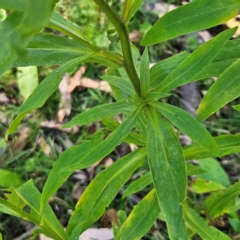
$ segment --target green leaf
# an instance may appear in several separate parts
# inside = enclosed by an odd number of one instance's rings
[[[108,103],[104,104],[94,107],[89,110],[85,111],[82,113],[78,115],[69,122],[62,127],[64,128],[68,128],[73,126],[77,124],[77,125],[82,126],[107,117],[121,113],[132,111],[136,108],[135,104],[132,100],[128,99],[129,100],[118,101],[120,102]]]
[[[149,104],[171,121],[177,128],[191,138],[192,140],[208,149],[209,151],[213,152],[215,156],[220,156],[220,154],[218,146],[215,140],[211,135],[193,116],[177,107],[168,104],[156,102],[149,102]]]
[[[182,52],[173,56],[163,60],[155,64],[150,70],[150,77],[151,75],[150,84],[150,89],[155,89],[168,75],[184,61],[190,54],[187,52]]]
[[[70,218],[68,224],[67,229],[67,233],[71,235],[70,239],[75,239],[74,236],[78,236],[85,230],[89,227],[97,220],[102,216],[105,210],[109,205],[116,195],[135,170],[141,166],[146,158],[146,149],[142,148],[133,152],[118,160],[113,164],[99,174],[93,179],[84,192],[76,205],[75,209]]]
[[[141,44],[145,46],[152,45],[156,43],[165,41],[179,36],[185,34],[201,30],[215,26],[225,22],[230,19],[238,15],[239,5],[232,2],[233,1],[217,0],[209,2],[209,0],[195,0],[195,1],[177,8],[177,9],[171,11],[166,14],[157,21],[151,29],[147,32],[142,41]]]
[[[128,23],[135,14],[139,8],[142,4],[143,0],[126,0],[124,6],[123,13],[122,15],[124,20]]]
[[[227,60],[231,59],[235,59],[240,58],[239,47],[240,49],[240,39],[238,38],[239,39],[229,40],[221,50],[214,60],[214,62],[219,61]]]
[[[56,239],[61,239],[66,240],[68,237],[60,223],[51,208],[47,202],[45,204],[41,215],[40,212],[40,199],[41,195],[38,190],[34,185],[32,179],[25,183],[18,188],[17,189],[13,188],[7,189],[8,193],[4,195],[8,198],[7,204],[0,200],[0,205],[3,204],[7,207],[15,211],[24,218],[36,224],[42,228],[46,232],[49,237]],[[21,210],[27,205],[31,208],[30,214]]]
[[[37,87],[20,108],[17,116],[10,125],[6,133],[5,138],[8,139],[8,135],[11,134],[16,131],[17,128],[24,117],[24,116],[32,110],[41,107],[51,95],[58,87],[63,75],[67,72],[71,71],[80,63],[85,60],[88,56],[89,55],[74,59],[60,66],[60,67],[49,74]]]
[[[78,161],[90,152],[92,148],[92,145],[90,141],[85,141],[80,145],[76,145],[68,149],[61,154],[53,166],[49,174],[42,191],[41,202],[41,206],[43,206],[47,201],[63,184],[72,173],[73,172],[62,172],[61,170],[66,167],[70,165],[72,165]]]
[[[85,168],[91,165],[100,160],[106,156],[114,150],[117,145],[121,144],[130,132],[135,125],[136,122],[140,116],[143,110],[144,106],[143,104],[140,104],[138,108],[132,113],[129,116],[121,125],[106,138],[106,140],[97,145],[94,149],[93,147],[91,151],[82,158],[78,160],[75,164],[69,164],[61,170],[62,172],[67,171],[73,172],[74,170],[79,169]]]
[[[9,68],[11,67],[12,63],[16,60],[18,56],[23,54],[25,49],[30,41],[31,41],[32,37],[48,24],[54,6],[57,0],[52,0],[46,1],[38,0],[34,1],[28,0],[23,3],[22,1],[16,1],[17,5],[14,4],[13,1],[8,1],[8,3],[4,0],[4,2],[1,1],[0,6],[5,7],[10,7],[14,5],[17,6],[12,8],[14,10],[5,20],[0,23],[0,37],[1,41],[0,52],[0,76]]]
[[[204,204],[206,208],[206,210],[209,216],[213,219],[225,213],[230,213],[232,209],[235,205],[236,201],[236,199],[240,193],[240,182],[238,182],[233,185],[229,186],[227,189],[211,194],[204,202]]]
[[[235,110],[240,111],[240,105],[234,105],[236,106],[232,106]]]
[[[207,173],[205,172],[207,171],[199,167],[189,163],[186,164],[187,168],[187,172],[188,176],[194,175],[198,175],[203,173]]]
[[[143,176],[139,178],[130,184],[124,192],[122,198],[124,198],[135,193],[140,191],[146,187],[148,185],[152,183],[152,176],[150,171],[149,173],[147,173]],[[201,174],[206,172],[207,171],[191,164],[186,164],[187,168],[187,174],[188,176],[192,175],[196,175]]]
[[[145,146],[146,144],[145,138],[140,135],[136,133],[130,132],[128,136],[124,139],[124,142],[131,143],[141,146]],[[105,126],[106,126],[108,130],[113,131],[121,124],[119,122],[113,119],[109,118],[104,118],[102,121]]]
[[[17,78],[18,86],[21,94],[24,98],[26,100],[31,94],[37,86],[38,84],[38,71],[36,66],[30,66],[26,67],[18,67]]]
[[[240,63],[240,59],[239,59],[228,68],[221,74],[217,80],[209,90],[202,100],[197,111],[197,119],[201,122],[217,111],[222,107],[233,100],[240,96],[240,87],[239,83],[240,77],[239,73]]]
[[[122,198],[126,198],[128,196],[140,191],[146,187],[148,185],[152,183],[152,176],[150,171],[149,173],[147,173],[136,180],[130,184],[124,192],[122,196]]]
[[[211,226],[209,226],[207,222],[202,218],[192,209],[186,204],[188,203],[184,203],[183,206],[184,214],[184,218],[186,222],[187,227],[191,229],[193,232],[197,232],[198,235],[204,240],[210,240],[208,239],[215,240],[230,240],[230,238],[226,235],[217,229]]]
[[[223,156],[234,153],[239,152],[240,152],[240,146],[239,148],[240,142],[240,134],[233,135],[229,134],[224,135],[213,138],[215,139],[220,150],[221,156]],[[197,159],[201,159],[209,157],[214,157],[214,155],[209,151],[205,148],[196,144],[192,144],[194,145],[184,147],[184,155],[186,160]]]
[[[23,0],[1,0],[0,4],[0,8],[6,9],[9,10],[18,11],[22,11],[26,10],[27,4],[27,2]]]
[[[229,67],[235,62],[239,59],[234,58],[233,59],[229,59],[215,62],[211,62],[206,68],[194,77],[194,81],[200,80],[205,78],[218,77],[220,75]]]
[[[112,87],[112,85],[118,88],[125,93],[130,94],[128,95],[133,96],[135,95],[135,91],[131,83],[128,79],[116,76],[106,75],[105,75],[101,77],[104,81],[105,79]]]
[[[190,190],[194,192],[200,194],[211,192],[223,189],[225,189],[226,188],[222,185],[216,182],[210,181],[208,181],[204,179],[200,178],[196,178],[196,179],[190,182],[189,184]]]
[[[228,176],[218,161],[212,158],[208,158],[204,159],[201,159],[199,162],[199,167],[207,171],[206,173],[200,174],[199,173],[198,177],[203,178],[208,181],[212,181],[220,184],[226,187],[230,185],[230,182]]]
[[[146,95],[145,100],[157,100],[161,98],[165,98],[171,95],[172,94],[167,93],[157,92],[150,92]]]
[[[157,194],[159,205],[162,211],[166,221],[169,235],[171,239],[187,239],[187,235],[183,218],[181,203],[186,199],[186,177],[187,179],[186,167],[181,146],[173,128],[169,122],[161,118],[160,114],[155,109],[151,108],[147,112],[147,148],[149,165],[152,175],[154,187],[155,187]]]
[[[149,60],[148,52],[148,48],[145,48],[145,49],[142,56],[140,63],[140,81],[141,93],[142,97],[145,97],[147,94],[149,90],[150,80]]]
[[[219,34],[219,35],[205,43],[199,47],[189,56],[161,82],[156,89],[156,91],[160,91],[167,92],[177,87],[193,81],[194,81],[194,77],[202,71],[208,66],[218,53],[225,44],[230,37],[236,32],[237,28],[233,28],[225,31]]]
[[[117,240],[127,240],[125,239],[137,240],[141,239],[149,230],[153,225],[160,211],[160,209],[158,205],[158,200],[155,189],[153,189],[150,193],[141,200],[135,207],[118,232],[117,236],[114,238]]]
[[[0,182],[0,186],[5,188],[14,187],[19,187],[22,183],[23,185],[23,181],[20,175],[12,171],[9,171],[4,169],[0,169],[0,177],[1,181]]]
[[[78,58],[84,55],[94,53],[93,50],[78,42],[65,37],[62,37],[51,34],[43,33],[35,35],[29,44],[27,48],[27,52],[24,54],[19,56],[13,66],[25,66],[34,65],[39,66],[52,65],[56,65],[64,63],[69,61],[75,58]]]
[[[55,11],[54,11],[51,16],[51,18],[48,25],[51,28],[65,34],[66,35],[81,43],[81,44],[87,46],[85,47],[93,46],[90,42],[89,43],[82,32],[81,33],[80,27],[65,19],[62,15]]]

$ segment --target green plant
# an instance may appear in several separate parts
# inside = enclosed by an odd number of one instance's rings
[[[206,223],[225,213],[229,213],[236,209],[235,201],[240,192],[240,182],[227,186],[211,183],[211,188],[218,191],[212,194],[204,201],[206,221],[194,210],[190,198],[187,198],[187,175],[205,172],[200,168],[191,166],[184,161],[196,158],[218,157],[240,151],[239,145],[240,135],[223,135],[215,138],[203,127],[202,122],[226,104],[240,96],[239,72],[240,60],[239,48],[240,44],[239,39],[229,41],[237,28],[227,30],[200,46],[192,53],[183,52],[160,62],[149,70],[148,48],[145,49],[140,61],[138,50],[130,43],[128,33],[128,24],[142,3],[142,0],[126,0],[120,16],[103,0],[93,0],[114,26],[115,32],[110,36],[111,42],[108,49],[102,49],[86,39],[77,26],[66,20],[58,13],[52,12],[55,0],[42,1],[4,0],[0,2],[0,7],[12,12],[1,24],[0,33],[2,43],[0,49],[0,75],[11,66],[23,66],[34,65],[39,66],[59,64],[60,66],[44,79],[22,105],[18,115],[9,127],[5,137],[15,132],[24,116],[32,110],[41,107],[47,99],[57,88],[63,74],[71,71],[81,63],[90,62],[101,63],[108,67],[106,75],[102,78],[110,83],[116,102],[97,106],[80,114],[63,126],[67,128],[76,124],[83,125],[100,119],[111,133],[105,139],[105,131],[99,131],[92,135],[91,139],[68,149],[61,154],[51,170],[41,194],[31,179],[17,188],[8,188],[4,198],[0,198],[0,210],[5,213],[31,221],[40,227],[34,234],[42,233],[54,239],[78,239],[79,235],[101,217],[108,206],[133,173],[147,161],[151,172],[140,179],[129,191],[138,190],[152,182],[154,187],[133,210],[127,218],[119,212],[119,225],[114,227],[115,239],[140,239],[150,228],[158,217],[166,221],[170,239],[188,239],[196,233],[203,239],[230,239],[227,235]],[[155,24],[143,37],[141,44],[146,46],[169,40],[178,36],[214,26],[236,16],[240,8],[240,0],[196,0],[163,16]],[[138,145],[139,149],[125,156],[103,171],[90,183],[79,200],[69,220],[66,232],[62,227],[54,214],[47,201],[60,187],[74,171],[90,166],[110,153],[123,141]],[[218,75],[218,79],[203,98],[197,111],[197,119],[177,107],[167,104],[165,100],[176,87],[195,81]],[[173,125],[188,136],[194,141],[193,145],[182,148]],[[65,37],[39,32],[45,25],[66,35]],[[128,117],[121,124],[109,117],[122,113]],[[199,179],[197,187],[206,188],[207,183]],[[30,208],[29,212],[25,211],[25,206]]]

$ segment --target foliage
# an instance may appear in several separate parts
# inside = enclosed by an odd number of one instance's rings
[[[41,194],[31,180],[19,185],[22,180],[16,175],[17,182],[5,191],[5,198],[0,198],[0,212],[27,219],[40,227],[36,233],[42,233],[54,239],[75,239],[103,215],[105,210],[136,169],[147,163],[150,171],[129,190],[130,194],[153,182],[153,188],[134,209],[115,231],[115,239],[141,239],[158,218],[163,219],[166,223],[170,239],[188,239],[196,233],[203,239],[230,239],[226,234],[207,224],[194,209],[187,194],[187,176],[197,173],[204,175],[204,170],[188,166],[185,160],[197,158],[218,157],[239,151],[239,135],[224,135],[215,139],[200,123],[226,104],[240,96],[239,85],[239,53],[235,53],[240,46],[239,40],[228,40],[234,35],[236,28],[227,30],[200,46],[191,54],[184,52],[158,63],[149,70],[148,48],[146,47],[139,62],[138,57],[139,53],[129,40],[128,24],[143,1],[139,0],[126,0],[122,9],[114,9],[103,0],[93,0],[111,22],[117,37],[109,37],[110,42],[108,49],[95,45],[78,26],[66,20],[58,13],[52,12],[55,1],[13,1],[5,0],[0,2],[0,7],[12,12],[0,25],[0,32],[2,44],[0,50],[0,73],[3,74],[10,66],[43,66],[57,64],[61,65],[50,73],[33,91],[20,108],[18,115],[12,122],[6,134],[6,139],[15,132],[23,118],[33,109],[40,108],[57,88],[63,74],[86,62],[97,62],[109,67],[103,79],[109,82],[112,88],[116,102],[109,104],[104,104],[82,113],[65,125],[66,128],[77,124],[81,126],[100,119],[111,133],[105,137],[105,131],[96,132],[90,139],[68,149],[60,155],[50,172]],[[196,0],[168,13],[158,20],[142,39],[142,45],[147,46],[185,34],[214,26],[234,17],[238,14],[240,7],[240,0],[223,1]],[[75,170],[82,169],[92,165],[108,155],[122,142],[135,143],[139,148],[120,159],[99,174],[88,186],[75,207],[65,231],[57,219],[48,203],[48,199],[55,193]],[[203,180],[196,180],[195,187],[201,192],[217,190],[204,201],[205,212],[210,222],[215,218],[236,208],[236,199],[239,194],[239,182],[229,186],[214,179],[209,183]],[[217,77],[218,79],[203,98],[197,111],[197,119],[179,108],[163,103],[173,89],[179,86],[208,77]],[[173,125],[192,139],[194,144],[185,148],[181,146]],[[65,37],[39,32],[42,28],[47,26],[67,36]],[[109,117],[123,112],[127,117],[121,124]],[[24,210],[26,206],[30,208],[29,212]],[[15,177],[12,172],[9,176]]]

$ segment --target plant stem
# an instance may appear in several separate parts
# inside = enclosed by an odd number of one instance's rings
[[[124,62],[124,66],[127,73],[133,85],[138,96],[141,97],[140,82],[140,80],[135,67],[133,60],[130,43],[128,30],[124,22],[123,21],[111,8],[104,0],[93,0],[101,9],[106,15],[112,23],[118,32],[121,43],[123,54]]]

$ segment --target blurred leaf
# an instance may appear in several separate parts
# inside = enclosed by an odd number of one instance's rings
[[[240,193],[240,182],[238,182],[230,186],[224,190],[219,191],[215,193],[212,193],[204,202],[204,204],[206,208],[206,210],[209,216],[213,219],[225,213],[229,213],[235,205],[236,203],[236,199]]]
[[[187,166],[187,172],[188,176],[194,175],[198,175],[203,173],[207,173],[205,172],[207,171],[199,167],[189,163],[185,165]]]
[[[122,187],[136,169],[140,167],[143,163],[146,158],[146,149],[142,148],[133,152],[118,160],[113,164],[99,174],[93,179],[84,192],[76,205],[75,209],[70,218],[68,224],[67,229],[67,233],[71,235],[70,239],[77,239],[73,236],[78,236],[84,231],[92,225],[95,221],[101,217],[106,209]]]
[[[169,235],[171,239],[178,239],[180,235],[182,239],[187,239],[187,235],[184,222],[181,204],[186,199],[186,181],[187,175],[185,162],[181,146],[174,130],[170,123],[161,118],[160,114],[155,109],[151,108],[147,112],[147,148],[149,165],[152,175],[154,185],[158,199],[159,205],[166,221]]]
[[[25,66],[34,65],[39,66],[52,65],[56,65],[64,63],[69,61],[75,58],[78,58],[84,55],[94,53],[93,50],[80,43],[65,37],[62,37],[51,34],[43,33],[35,35],[29,44],[27,48],[27,52],[24,54],[19,56],[13,65],[14,66]]]
[[[146,187],[148,185],[152,183],[152,177],[151,172],[149,172],[147,173],[131,183],[124,192],[122,196],[122,198],[126,198],[128,196],[140,191]]]
[[[230,37],[235,33],[237,28],[233,28],[225,31],[219,34],[215,37],[199,47],[191,54],[175,69],[157,86],[156,91],[160,91],[167,92],[177,87],[193,81],[195,76],[205,69],[212,61],[222,48]]]
[[[141,239],[149,230],[153,225],[160,211],[160,209],[158,205],[158,200],[155,189],[154,189],[144,197],[134,208],[129,216],[123,224],[115,238],[116,240],[129,239],[134,240]]]
[[[41,201],[41,205],[43,205],[63,184],[72,173],[73,172],[67,171],[69,172],[62,172],[61,170],[66,166],[74,164],[90,152],[92,148],[92,145],[90,141],[85,141],[80,145],[76,145],[68,149],[61,154],[53,166],[49,174],[42,191]]]
[[[73,118],[73,119],[63,126],[63,128],[68,128],[73,126],[77,124],[77,125],[82,126],[107,117],[121,113],[122,113],[134,110],[136,107],[135,108],[135,103],[130,99],[126,100],[123,100],[118,102],[102,104],[92,108],[89,110],[85,111],[82,113]]]
[[[144,105],[140,104],[138,108],[132,113],[129,116],[120,126],[107,137],[104,141],[100,143],[87,154],[83,157],[73,164],[69,164],[64,167],[60,172],[63,172],[68,171],[72,172],[77,169],[80,169],[85,168],[100,160],[105,157],[114,150],[117,145],[121,144],[130,132],[135,125],[136,122],[141,114],[143,110]]]
[[[26,67],[18,67],[17,78],[18,86],[21,94],[24,98],[26,100],[31,94],[37,86],[38,84],[38,71],[36,66],[30,66]]]
[[[25,49],[31,40],[34,35],[47,25],[52,13],[53,8],[57,0],[39,0],[33,1],[29,0],[25,1],[20,0],[12,1],[7,1],[5,0],[0,2],[0,8],[6,8],[14,10],[5,20],[0,23],[0,37],[1,41],[0,52],[0,76],[7,70],[18,57],[24,53]]]
[[[171,39],[182,35],[212,27],[220,24],[225,22],[230,19],[238,15],[239,8],[240,8],[239,4],[233,3],[232,1],[218,0],[211,1],[207,0],[196,0],[190,3],[189,3],[169,12],[159,19],[154,25],[146,34],[142,40],[141,44],[144,46],[151,45]]]
[[[144,0],[126,0],[124,6],[123,12],[122,16],[123,14],[123,20],[124,18],[125,22],[129,22],[130,20],[135,14],[141,5],[143,1]]]
[[[62,65],[57,69],[51,72],[37,87],[20,108],[18,114],[18,115],[11,123],[5,135],[5,138],[8,139],[8,135],[14,133],[22,120],[26,114],[30,112],[32,110],[41,107],[51,95],[58,87],[63,75],[67,72],[71,71],[80,63],[85,60],[88,56],[89,55],[74,59]]]
[[[240,59],[239,59],[228,68],[221,74],[217,80],[213,85],[208,91],[206,95],[203,98],[196,113],[198,115],[197,119],[201,122],[217,111],[222,107],[233,100],[240,96],[240,86],[238,83],[240,79],[239,71],[240,65]]]
[[[193,116],[177,107],[168,104],[157,102],[149,102],[149,104],[171,121],[177,128],[191,138],[192,140],[208,149],[209,151],[213,152],[215,156],[219,156],[220,154],[218,146],[215,140],[211,135]]]
[[[238,111],[240,111],[240,105],[237,105],[233,106],[234,109]]]
[[[239,233],[240,231],[240,220],[237,218],[228,218],[228,220],[232,228],[233,228],[235,232]]]
[[[149,90],[150,81],[150,77],[149,62],[148,48],[145,48],[145,49],[142,56],[140,63],[140,81],[141,93],[142,97],[145,97],[147,94]]]
[[[211,192],[216,191],[221,189],[225,189],[225,187],[218,183],[212,181],[208,181],[204,179],[200,178],[196,178],[196,179],[190,182],[189,185],[189,186],[191,190],[192,191],[199,194]]]
[[[192,209],[185,203],[183,205],[184,218],[186,222],[186,226],[192,230],[192,231],[197,233],[203,240],[210,240],[208,239],[215,240],[230,240],[230,238],[226,235],[217,229],[211,226],[209,226],[207,222],[201,217]]]
[[[220,184],[226,187],[230,185],[230,182],[228,176],[225,172],[222,167],[218,161],[212,158],[205,158],[207,159],[203,159],[199,160],[199,164],[200,168],[201,168],[207,171],[208,172],[198,175],[198,177],[203,178],[208,181],[212,181]]]
[[[101,78],[105,80],[112,86],[114,86],[118,88],[122,91],[130,95],[130,96],[134,96],[135,92],[135,91],[131,83],[128,79],[116,76],[106,75],[102,76]]]
[[[1,187],[8,188],[12,187],[16,188],[20,186],[22,183],[23,185],[23,181],[21,177],[21,176],[16,173],[12,171],[9,171],[4,169],[0,169],[0,180],[1,178],[0,185]]]
[[[217,61],[221,61],[226,60],[224,61],[231,59],[235,59],[240,58],[240,51],[239,53],[240,45],[240,38],[232,40],[229,40],[221,50],[214,60],[215,62]]]
[[[217,144],[219,147],[221,155],[222,156],[228,155],[234,153],[240,152],[240,146],[239,148],[240,142],[240,134],[233,135],[229,134],[226,134],[221,136],[215,137],[213,138],[215,139]],[[201,159],[209,157],[214,157],[214,155],[209,151],[205,148],[196,144],[192,144],[194,145],[186,146],[183,148],[184,152],[184,155],[186,160],[197,159]]]
[[[124,142],[131,143],[142,146],[145,146],[146,144],[146,142],[144,138],[140,135],[136,133],[130,132],[128,136],[124,139]],[[121,124],[119,122],[113,119],[109,118],[105,118],[103,119],[102,120],[103,124],[105,125],[108,130],[113,131]]]

